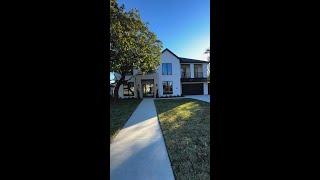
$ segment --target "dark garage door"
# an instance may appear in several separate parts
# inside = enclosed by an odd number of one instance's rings
[[[203,83],[197,83],[193,84],[182,84],[182,94],[185,95],[203,95]]]

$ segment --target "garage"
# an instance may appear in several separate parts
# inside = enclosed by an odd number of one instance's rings
[[[203,83],[195,83],[191,84],[182,84],[182,94],[185,95],[203,95]]]

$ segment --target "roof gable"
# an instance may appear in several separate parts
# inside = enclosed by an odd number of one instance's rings
[[[178,59],[180,60],[180,58],[175,54],[167,48],[162,51],[163,54],[166,50],[167,51],[173,55]]]

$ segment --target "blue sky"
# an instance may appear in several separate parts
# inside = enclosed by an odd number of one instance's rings
[[[149,23],[150,30],[156,34],[159,40],[161,40],[163,44],[163,48],[167,48],[174,52],[177,56],[196,59],[206,59],[207,55],[204,54],[205,50],[210,47],[210,0],[118,0],[118,4],[124,4],[126,10],[136,8],[140,13],[142,20]]]

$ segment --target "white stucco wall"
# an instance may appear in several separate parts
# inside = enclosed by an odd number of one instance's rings
[[[192,62],[190,65],[191,78],[194,78],[194,64]]]
[[[207,77],[207,73],[208,69],[207,68],[207,64],[205,63],[203,63],[203,76],[206,77]]]
[[[156,72],[158,73],[158,83],[159,96],[166,96],[168,95],[163,95],[163,89],[162,82],[165,81],[172,81],[173,83],[173,94],[170,95],[175,96],[181,95],[181,80],[180,82],[181,74],[181,69],[180,60],[168,51],[164,51],[162,54],[161,59],[161,63]],[[162,63],[172,63],[172,75],[162,75]]]
[[[204,95],[208,95],[208,83],[206,81],[204,84],[203,82],[204,89],[203,87],[204,91]]]

